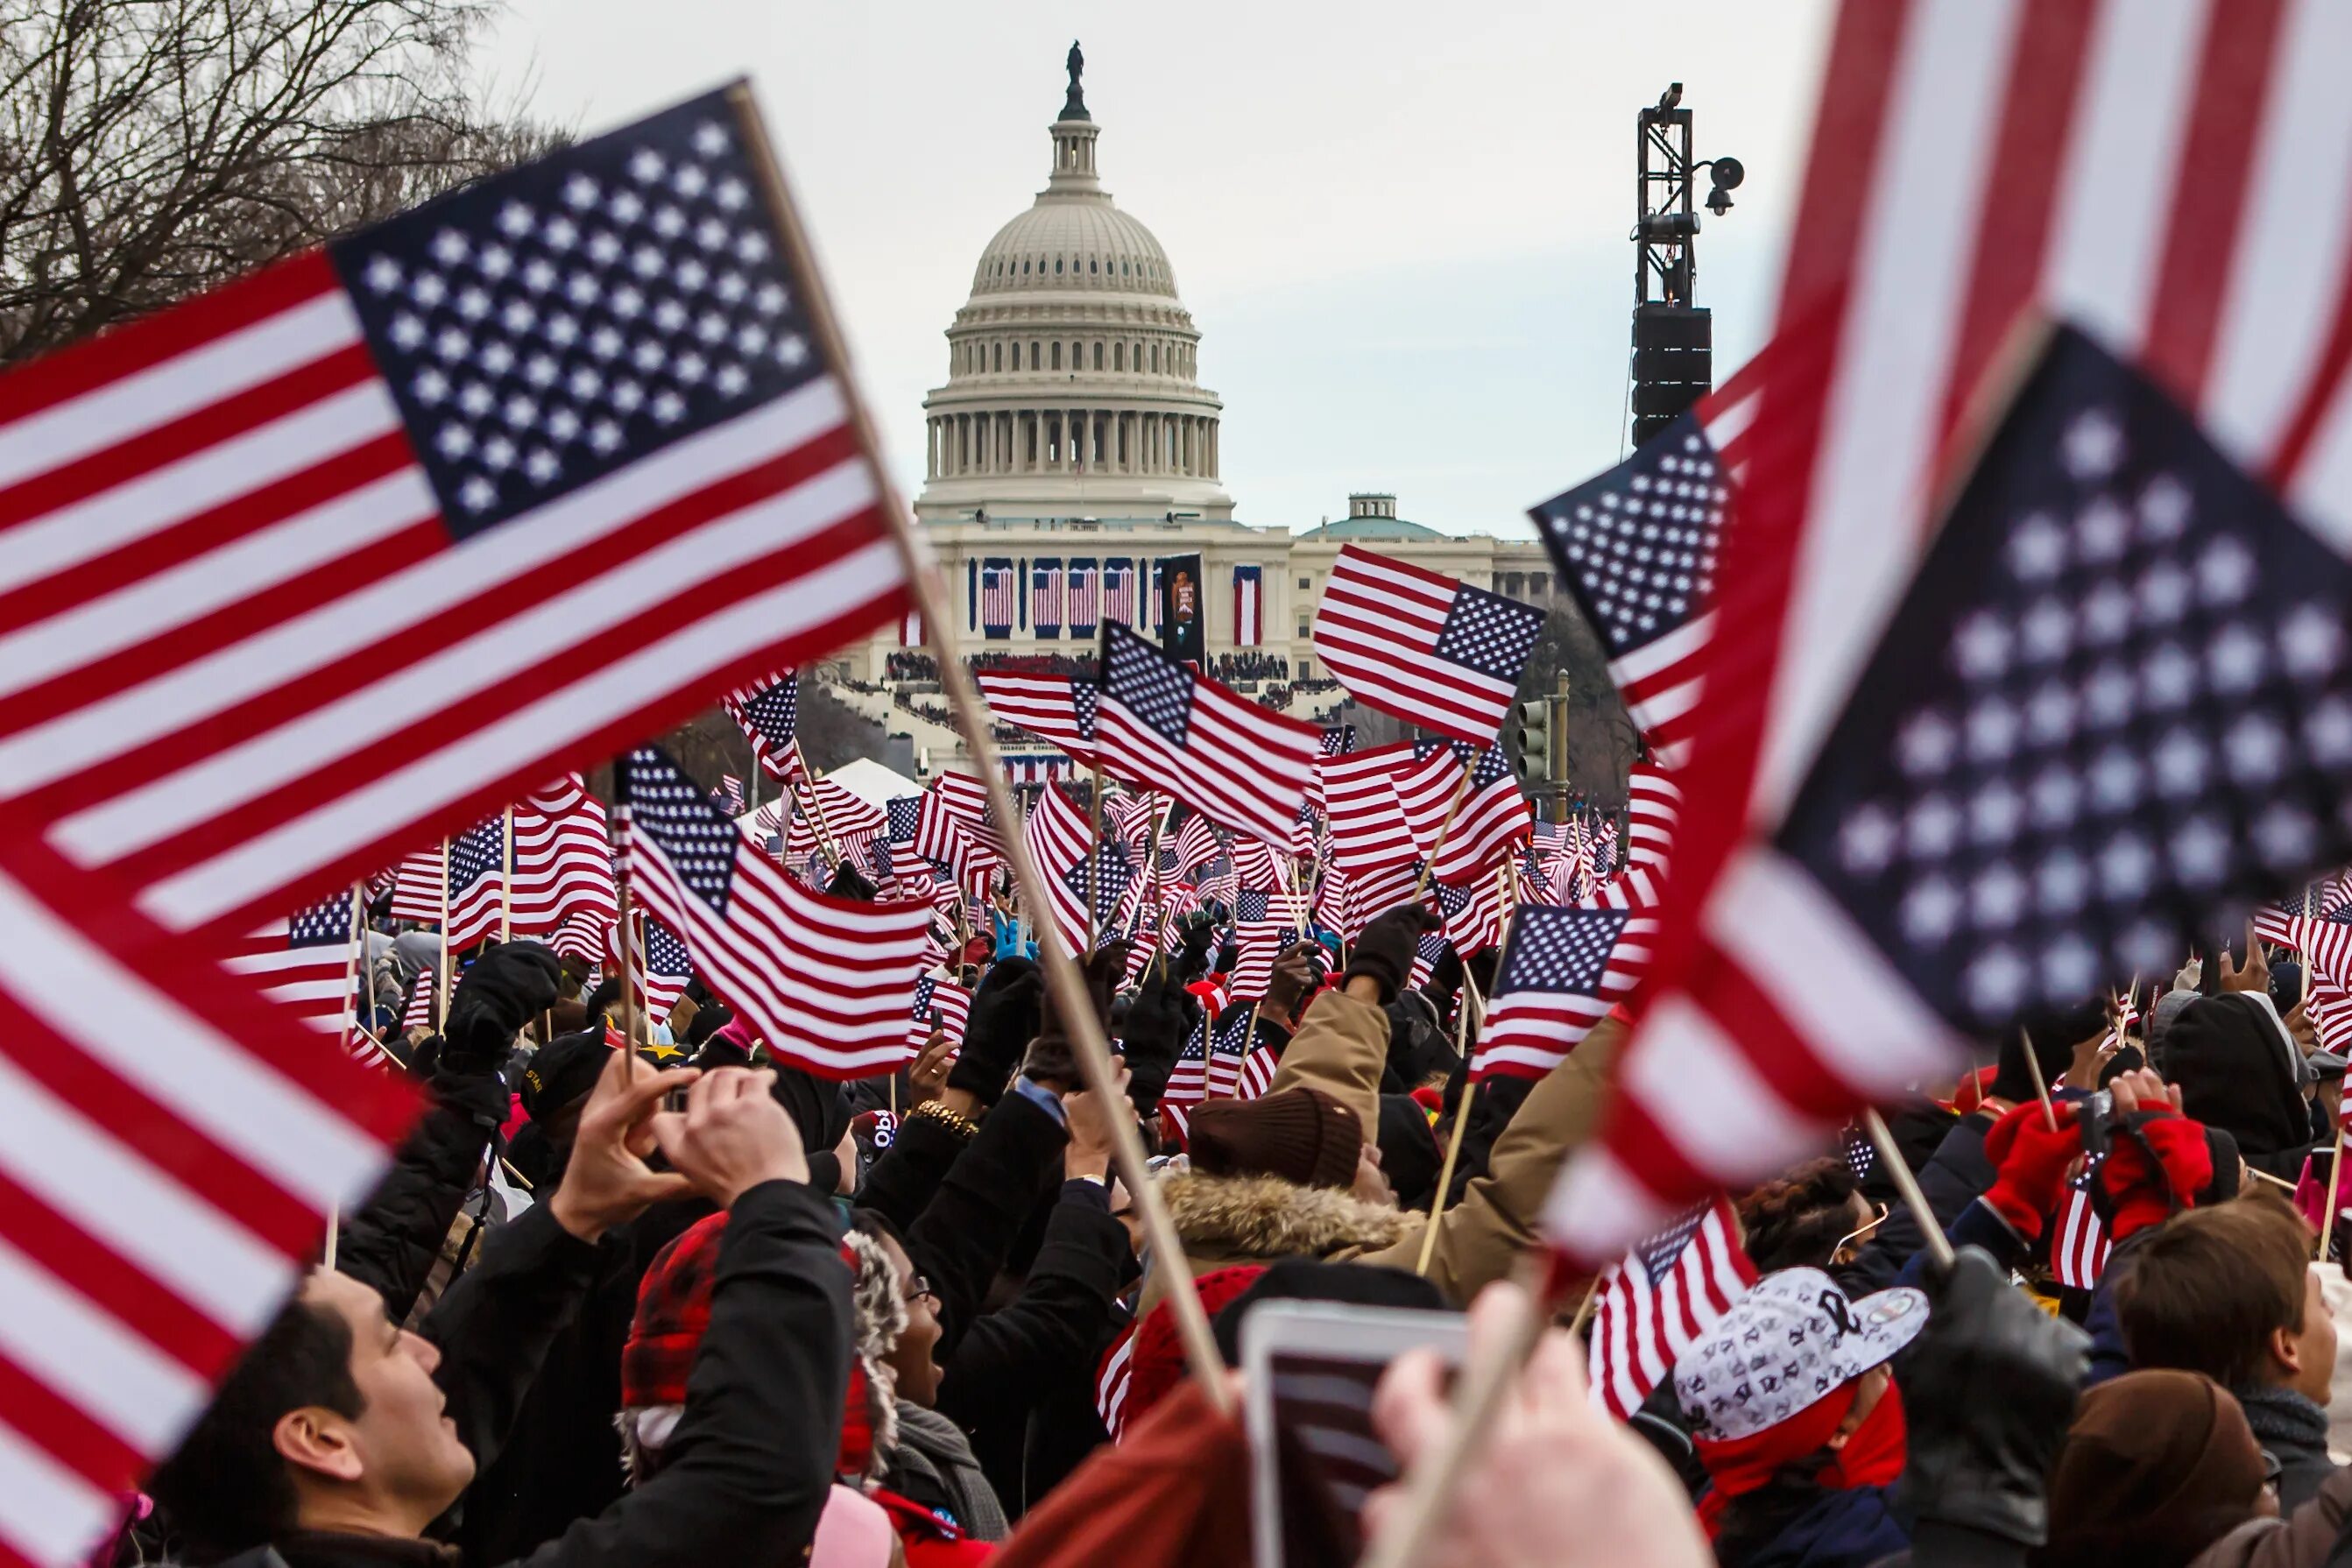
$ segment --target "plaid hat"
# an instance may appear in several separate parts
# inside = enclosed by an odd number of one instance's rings
[[[1354,1110],[1326,1091],[1300,1085],[1252,1100],[1213,1100],[1195,1107],[1191,1113],[1186,1143],[1194,1170],[1212,1175],[1273,1175],[1300,1185],[1347,1188],[1353,1181],[1366,1134]]]
[[[1743,1439],[1781,1424],[1892,1357],[1926,1326],[1927,1300],[1920,1290],[1898,1287],[1852,1301],[1826,1273],[1808,1267],[1767,1274],[1746,1291],[1707,1333],[1685,1351],[1674,1368],[1674,1390],[1686,1426],[1695,1438],[1721,1442]]]
[[[533,1053],[521,1076],[520,1096],[523,1110],[534,1121],[543,1121],[591,1092],[610,1057],[610,1047],[602,1033],[578,1033],[559,1037]]]

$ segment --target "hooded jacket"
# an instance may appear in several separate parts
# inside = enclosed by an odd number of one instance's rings
[[[2210,1546],[2193,1561],[2192,1568],[2346,1568],[2352,1563],[2352,1546],[2343,1539],[2352,1527],[2352,1470],[2339,1470],[2321,1486],[2314,1498],[2282,1519],[2256,1520],[2240,1526]]]

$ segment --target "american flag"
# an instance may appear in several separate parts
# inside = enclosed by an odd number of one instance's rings
[[[1130,882],[1131,866],[1125,846],[1107,837],[1100,846],[1101,854],[1091,873],[1095,879],[1095,919],[1088,921],[1089,854],[1092,837],[1090,818],[1060,785],[1047,784],[1024,829],[1024,837],[1045,885],[1053,938],[1070,952],[1084,952],[1090,930],[1098,942],[1110,931],[1113,916]],[[1040,943],[1049,939],[1045,920],[1037,921]]]
[[[1318,765],[1334,862],[1344,870],[1356,873],[1418,859],[1420,850],[1396,787],[1398,768],[1412,763],[1413,749],[1410,742],[1400,743],[1320,760]]]
[[[1795,1080],[1796,1062],[1824,1063],[1846,1097],[1887,1094],[1958,1057],[1966,1036],[2000,1029],[2029,1005],[2064,1003],[2136,973],[2161,972],[2220,915],[2352,850],[2343,780],[2352,757],[2352,677],[2343,621],[2352,569],[2220,455],[2161,392],[2076,332],[2060,330],[2025,382],[1770,844],[1742,852],[1706,924],[1720,965],[1681,1023],[1736,1016],[1739,1051],[1766,1055],[1762,1093]],[[1711,1139],[1706,1162],[1746,1168],[1802,1126],[1802,1116],[1769,1116],[1745,1140]],[[1812,1008],[1780,981],[1825,952],[1840,954],[1840,1006]],[[1721,1036],[1710,1030],[1704,1077],[1725,1082]],[[1698,1058],[1685,1058],[1677,1079],[1703,1076]],[[1834,1097],[1807,1090],[1814,1115]],[[2053,666],[2053,638],[2074,662]]]
[[[745,809],[746,799],[741,780],[736,775],[730,773],[722,776],[714,796],[714,802],[721,811],[731,817],[741,816]]]
[[[1015,568],[1010,564],[983,564],[981,570],[981,620],[983,636],[993,637],[1006,636],[1015,624],[1017,598]]]
[[[633,955],[635,963],[630,992],[641,1016],[651,1023],[666,1019],[694,977],[694,969],[688,947],[677,932],[663,921],[649,914],[642,908],[633,908]],[[607,973],[621,973],[620,931],[617,921],[605,928],[603,961]]]
[[[1093,763],[1093,735],[1097,689],[1092,682],[1061,676],[985,669],[974,673],[975,680],[996,719],[1004,723],[1021,728],[1055,745],[1080,763]]]
[[[750,1021],[779,1059],[826,1078],[849,1079],[887,1070],[905,1059],[911,996],[921,971],[931,911],[929,904],[869,902],[832,898],[801,888],[779,872],[734,824],[712,810],[698,787],[658,749],[643,748],[615,764],[615,789],[624,803],[623,844],[635,885],[647,909],[681,935],[705,984]]]
[[[1337,928],[1341,936],[1352,943],[1373,919],[1391,909],[1417,900],[1417,888],[1421,880],[1419,862],[1408,861],[1354,873],[1345,880],[1346,908]]]
[[[1137,572],[1132,563],[1123,561],[1107,564],[1103,570],[1103,596],[1102,617],[1104,621],[1126,625],[1134,625],[1137,617]]]
[[[946,864],[957,864],[959,855],[969,856],[974,847],[987,849],[993,858],[992,836],[984,826],[985,789],[978,782],[959,774],[943,773],[935,778],[922,798],[913,842],[919,855]],[[979,794],[979,804],[973,803],[973,793]]]
[[[1913,584],[1932,545],[2011,531],[1975,518],[1932,527],[1958,426],[2021,312],[2073,319],[2166,385],[2231,460],[2262,476],[2331,540],[2352,538],[2352,414],[2341,332],[2352,183],[2326,176],[2307,201],[2292,169],[2340,166],[2352,150],[2352,100],[2326,65],[2352,47],[2352,10],[2309,0],[2264,6],[1989,5],[1949,0],[1889,5],[1856,0],[1840,9],[1775,333],[1814,368],[1767,376],[1736,526],[1727,534],[1704,727],[1684,774],[1689,797],[1666,963],[1607,1126],[1568,1169],[1577,1200],[1555,1205],[1554,1236],[1571,1255],[1602,1257],[1711,1184],[1738,1184],[1785,1163],[1860,1101],[1948,1071],[1952,1042],[1901,988],[1840,986],[1847,1017],[1892,1049],[1845,1050],[1794,997],[1762,1018],[1730,999],[1859,939],[1824,939],[1816,922],[1772,918],[1794,895],[1786,861],[1769,847]],[[2177,845],[2151,849],[2159,879],[2143,884],[2134,834],[2120,820],[2071,859],[2040,847],[2016,862],[2065,880],[2079,867],[2150,905],[2183,863]],[[2112,657],[2148,679],[2178,674],[2179,660],[2146,661],[2170,628],[2143,611],[2109,655],[2081,646],[2062,667],[2082,696]],[[2152,451],[2213,473],[2198,437],[2131,430],[2120,467],[2139,491],[2158,479]],[[2352,722],[2317,691],[2279,734],[2335,744]],[[2294,572],[2258,548],[2268,631],[2284,632]],[[2191,493],[2194,522],[2174,543],[2217,544],[2211,511],[2235,510],[2227,487]],[[2231,866],[2262,873],[2246,903],[2272,895],[2309,864],[2232,854]],[[2185,795],[2167,817],[2200,868],[2212,841]],[[2085,544],[2103,549],[2116,504],[2137,521],[2142,495],[2110,487]],[[2057,979],[2083,974],[2079,948],[2024,944]],[[2156,529],[2170,530],[2187,485],[2168,482],[2147,495]],[[2259,780],[2263,813],[2333,800]],[[2235,706],[2207,688],[2200,662],[2183,716]],[[2130,742],[2151,768],[2164,732],[2150,711]],[[2072,743],[2085,764],[2116,737],[2103,720]],[[2094,420],[2072,458],[2095,472],[2105,442]],[[2059,597],[2074,630],[2087,632],[2085,582]],[[2100,953],[2083,991],[2131,973]],[[2158,540],[2129,542],[2136,586]],[[2216,561],[2230,589],[2247,585],[2226,546]],[[2218,627],[2200,604],[2199,661]],[[2126,928],[2152,937],[2168,921],[2161,914]],[[2005,990],[2015,969],[2000,964],[1984,976]],[[1726,1139],[1727,1114],[1752,1131]]]
[[[1257,1016],[1254,998],[1243,997],[1250,1005],[1239,1002],[1226,1009],[1225,1016],[1210,1034],[1205,1098],[1252,1100],[1262,1097],[1278,1068],[1278,1052],[1258,1040],[1255,1027]]]
[[[2332,907],[2316,883],[2279,902],[2258,910],[2253,920],[2257,938],[2296,950],[2316,972],[2332,976],[2352,976],[2352,908]]]
[[[1763,383],[1760,359],[1676,417],[1625,462],[1530,511],[1567,588],[1573,594],[1602,645],[1619,697],[1661,765],[1676,767],[1686,758],[1704,682],[1705,652],[1713,636],[1712,594],[1726,518]]]
[[[599,931],[618,918],[606,816],[603,804],[588,794],[579,774],[572,773],[530,794],[513,808],[513,848],[512,930],[519,934],[539,935],[561,931],[577,922],[579,931]],[[602,950],[601,939],[587,944],[590,954]]]
[[[1195,1020],[1162,1091],[1160,1104],[1163,1110],[1195,1107],[1206,1097],[1210,1021],[1217,1009],[1210,1006]]]
[[[906,604],[903,571],[850,415],[853,395],[814,341],[817,279],[792,272],[749,96],[734,88],[493,177],[14,374],[0,387],[0,794],[74,864],[117,872],[165,927],[241,931],[300,894],[351,881],[414,845],[473,821],[561,769],[683,719],[717,689],[823,654],[890,622]]]
[[[1497,738],[1542,627],[1544,616],[1533,606],[1349,544],[1339,552],[1318,605],[1312,633],[1313,646],[1328,670],[1357,699],[1413,724],[1477,745]]]
[[[1470,789],[1456,811],[1444,844],[1432,854],[1432,875],[1436,881],[1459,885],[1490,879],[1494,870],[1529,833],[1533,816],[1499,744],[1482,748],[1468,775]]]
[[[1127,1401],[1131,1383],[1133,1342],[1137,1325],[1131,1321],[1123,1328],[1105,1355],[1095,1379],[1095,1406],[1113,1443],[1123,1440]]]
[[[1417,940],[1415,954],[1405,984],[1406,990],[1420,990],[1425,986],[1442,961],[1449,945],[1441,925],[1439,929],[1422,933]]]
[[[2098,1168],[2095,1163],[2068,1184],[2051,1239],[2051,1264],[2054,1277],[2063,1287],[2088,1290],[2095,1287],[2108,1261],[2112,1245],[2093,1203]]]
[[[224,964],[232,973],[250,977],[263,995],[282,1005],[314,1029],[331,1033],[344,1026],[352,987],[354,894],[344,889],[248,934]]]
[[[2332,978],[2314,973],[2306,1002],[2307,1013],[2323,1048],[2352,1056],[2352,993]]]
[[[610,948],[617,917],[599,914],[583,908],[573,911],[543,939],[552,951],[593,968]]]
[[[1401,755],[1393,764],[1396,795],[1413,837],[1419,856],[1426,858],[1437,848],[1442,837],[1450,836],[1450,824],[1458,800],[1463,799],[1469,746],[1450,741],[1425,739],[1412,743],[1409,761]]]
[[[1283,844],[1301,805],[1318,750],[1319,732],[1315,726],[1266,710],[1162,653],[1128,627],[1107,624],[1101,694],[1097,712],[1097,742],[1102,769],[1123,781],[1168,795],[1220,824]]]
[[[952,1057],[960,1053],[973,994],[956,982],[931,974],[923,974],[915,984],[905,1047],[906,1055],[909,1060],[928,1046],[934,1024],[942,1029]]]
[[[797,740],[797,675],[788,668],[759,684],[744,688],[724,697],[721,705],[745,735],[762,771],[790,785],[797,783],[805,773],[805,766]]]
[[[1213,900],[1231,908],[1240,890],[1240,880],[1232,857],[1220,853],[1200,868],[1195,884],[1199,897],[1204,900]]]
[[[404,1034],[421,1028],[431,1032],[436,1026],[436,1010],[435,1003],[436,974],[433,967],[427,964],[413,978],[399,1026]]]
[[[401,863],[389,910],[393,917],[441,924],[446,908],[446,922],[442,940],[455,952],[499,931],[505,883],[505,821],[503,814],[488,818],[436,848],[409,855]]]
[[[1662,898],[1681,809],[1682,793],[1671,775],[1658,767],[1636,763],[1629,771],[1627,816],[1629,844],[1622,870],[1596,888],[1591,898],[1606,907],[1640,910],[1657,907]],[[1588,849],[1585,865],[1597,872],[1597,847]]]
[[[842,858],[862,858],[869,847],[887,830],[886,807],[873,805],[835,781],[812,775],[803,784],[803,812],[788,835],[786,851],[788,859],[803,854],[824,841]],[[804,825],[810,836],[805,847],[798,841]]]
[[[1091,563],[1073,563],[1068,570],[1066,589],[1069,624],[1074,634],[1090,637],[1101,617],[1099,611],[1100,587],[1099,569]]]
[[[1147,854],[1155,837],[1163,834],[1171,805],[1164,796],[1124,791],[1109,795],[1105,803],[1104,818],[1107,828],[1138,855]],[[1209,837],[1210,852],[1213,853],[1214,837]],[[1204,821],[1202,832],[1207,835],[1207,826]],[[1171,873],[1181,868],[1171,864]]]
[[[1175,858],[1171,869],[1178,876],[1188,876],[1225,853],[1225,847],[1213,824],[1204,816],[1190,815],[1174,836],[1173,847]]]
[[[1658,922],[1620,911],[1528,905],[1516,911],[1469,1068],[1474,1080],[1493,1074],[1538,1079],[1558,1066],[1582,1038],[1636,984],[1650,957]]]
[[[1272,979],[1274,962],[1283,949],[1297,938],[1297,925],[1289,914],[1263,890],[1244,887],[1234,900],[1234,935],[1238,954],[1229,990],[1234,998],[1255,1002],[1265,995]]]
[[[1759,1274],[1741,1246],[1737,1217],[1726,1196],[1719,1194],[1676,1216],[1665,1226],[1640,1242],[1599,1280],[1589,1351],[1589,1378],[1592,1401],[1622,1419],[1630,1419],[1657,1385],[1670,1377],[1680,1356],[1729,1310]]]
[[[58,1567],[79,1563],[118,1527],[147,1467],[173,1451],[246,1342],[263,1331],[315,1259],[327,1215],[368,1201],[417,1106],[406,1075],[365,1068],[220,967],[217,953],[173,936],[117,901],[95,921],[86,876],[36,841],[10,848],[0,880],[0,1100],[7,1106],[7,1138],[0,1138],[7,1266],[7,1373],[0,1387],[0,1557]]]
[[[1490,877],[1464,887],[1437,886],[1433,889],[1444,922],[1444,937],[1465,958],[1495,946],[1501,940],[1504,903],[1496,884],[1498,879]]]
[[[1347,875],[1335,866],[1325,866],[1320,871],[1313,895],[1312,918],[1318,928],[1336,932],[1343,929],[1349,903]]]

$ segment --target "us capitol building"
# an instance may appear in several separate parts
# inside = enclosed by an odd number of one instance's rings
[[[1200,330],[1181,300],[1169,257],[1150,228],[1118,205],[1097,173],[1097,126],[1082,97],[1082,54],[1072,45],[1066,99],[1048,132],[1052,153],[1045,187],[986,243],[973,274],[970,296],[948,329],[948,378],[924,399],[926,480],[913,508],[945,572],[965,650],[1018,656],[1090,653],[1100,614],[1150,626],[1150,578],[1155,559],[1198,553],[1208,660],[1255,654],[1252,668],[1286,659],[1289,679],[1308,683],[1291,710],[1311,719],[1337,707],[1342,692],[1312,690],[1319,677],[1308,635],[1318,593],[1340,548],[1351,542],[1538,605],[1551,595],[1551,566],[1540,542],[1452,536],[1399,516],[1394,494],[1369,490],[1348,496],[1346,517],[1297,532],[1288,521],[1245,524],[1221,479],[1219,396],[1199,380]],[[847,671],[860,687],[890,686],[890,656],[921,639],[910,625],[894,628],[846,654]],[[945,728],[919,721],[914,735],[919,761],[954,746]],[[900,701],[891,728],[904,733],[909,710]]]

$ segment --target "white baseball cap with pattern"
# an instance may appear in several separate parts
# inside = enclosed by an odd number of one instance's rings
[[[1927,1299],[1919,1290],[1897,1287],[1853,1301],[1829,1276],[1816,1268],[1796,1268],[1768,1274],[1748,1289],[1706,1334],[1691,1344],[1675,1363],[1673,1384],[1685,1422],[1695,1437],[1720,1442],[1744,1438],[1783,1422],[1894,1356],[1919,1332],[1928,1319]]]

